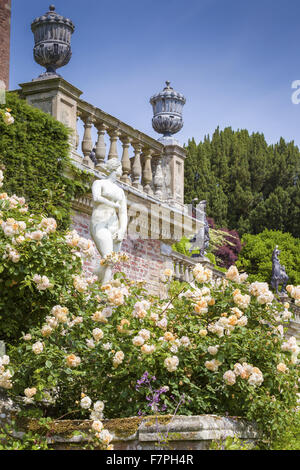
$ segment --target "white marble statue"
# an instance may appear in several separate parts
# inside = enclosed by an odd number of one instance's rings
[[[113,252],[119,252],[126,232],[128,219],[127,218],[127,206],[125,194],[122,188],[115,183],[117,176],[122,175],[122,168],[121,163],[118,159],[114,158],[101,165],[101,170],[108,176],[103,179],[95,181],[92,186],[93,204],[93,210],[90,225],[90,233],[102,258],[105,258]],[[112,277],[112,264],[106,264],[98,268],[96,273],[102,284],[108,283]]]

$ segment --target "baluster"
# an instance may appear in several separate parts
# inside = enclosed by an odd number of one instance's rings
[[[189,268],[187,265],[185,268],[185,281],[188,282],[189,282],[190,277],[189,272]]]
[[[113,129],[108,131],[108,135],[110,136],[110,148],[108,156],[108,160],[112,159],[113,158],[118,158],[117,141],[119,137],[120,134],[118,130],[117,129]]]
[[[124,136],[120,138],[123,146],[122,161],[122,172],[121,181],[122,181],[128,184],[132,184],[129,176],[131,171],[131,165],[129,155],[129,147],[131,143],[131,139],[126,136]]]
[[[108,128],[104,123],[101,123],[96,125],[96,127],[98,131],[98,139],[96,145],[96,158],[97,160],[96,169],[100,169],[101,166],[105,160],[106,154],[106,144],[104,138],[104,136]]]
[[[179,263],[177,260],[175,263],[175,276],[178,281],[180,278],[180,274]]]
[[[144,191],[148,194],[153,194],[151,187],[153,177],[152,176],[152,171],[151,162],[152,158],[153,150],[149,149],[146,149],[143,154],[144,164],[142,176],[142,183],[144,187]]]
[[[154,159],[152,159],[153,165],[153,170],[154,178],[153,176],[154,193],[157,198],[162,198],[163,194],[164,178],[162,167],[162,161],[160,156],[158,156]]]
[[[79,146],[79,141],[80,139],[78,131],[78,122],[80,114],[78,111],[76,119],[76,126],[74,140],[74,149],[76,152]]]
[[[82,142],[82,151],[84,156],[83,163],[84,163],[90,167],[94,166],[93,162],[90,160],[89,156],[93,148],[93,143],[92,139],[91,130],[93,123],[93,118],[90,116],[84,116],[82,119],[84,123],[84,134]]]
[[[184,264],[182,263],[180,263],[180,280],[183,281],[184,279]]]
[[[135,153],[133,160],[131,171],[132,177],[132,186],[138,189],[142,189],[142,186],[140,182],[142,170],[141,165],[141,153],[142,147],[140,143],[135,142],[133,145]]]

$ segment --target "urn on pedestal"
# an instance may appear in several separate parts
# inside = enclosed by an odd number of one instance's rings
[[[166,80],[166,86],[163,91],[152,96],[150,102],[153,108],[154,116],[152,120],[152,125],[155,131],[164,135],[158,140],[166,145],[178,145],[177,140],[172,135],[180,131],[183,127],[182,110],[186,100],[182,94],[177,92],[170,86],[170,82]]]
[[[31,25],[31,29],[34,35],[35,44],[34,49],[34,60],[40,65],[45,67],[46,71],[38,77],[38,80],[56,77],[59,76],[56,71],[59,68],[65,65],[70,61],[72,53],[71,50],[71,36],[75,29],[73,22],[69,19],[62,16],[55,12],[55,6],[50,4],[49,11],[42,16],[35,19]]]

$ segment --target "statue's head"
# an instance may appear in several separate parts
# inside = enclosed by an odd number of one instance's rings
[[[108,176],[109,176],[113,173],[115,173],[116,176],[121,176],[122,174],[122,164],[117,158],[113,158],[109,160],[108,160],[104,163],[100,165],[100,170]]]

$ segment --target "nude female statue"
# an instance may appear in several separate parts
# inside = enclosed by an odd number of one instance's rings
[[[113,252],[119,252],[123,240],[127,229],[127,207],[125,193],[115,182],[117,177],[122,174],[122,167],[120,162],[115,157],[102,165],[101,170],[108,176],[103,179],[95,181],[92,186],[93,204],[93,210],[90,225],[90,233],[102,258],[104,258]],[[97,272],[98,277],[102,284],[108,283],[112,277],[112,265],[106,265],[100,266]]]

